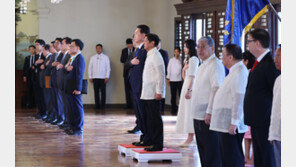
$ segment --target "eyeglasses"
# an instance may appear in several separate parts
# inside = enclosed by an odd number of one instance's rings
[[[257,41],[255,40],[247,40],[246,43],[249,44],[251,42]]]

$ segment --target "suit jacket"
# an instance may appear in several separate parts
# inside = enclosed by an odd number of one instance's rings
[[[53,88],[57,88],[57,71],[56,67],[51,66],[51,78],[50,83]],[[61,53],[58,55],[54,54],[56,55],[52,56],[51,63],[50,61],[51,64],[55,61],[56,57],[57,56],[58,56],[56,61],[58,62],[62,62],[61,61],[63,57],[63,53]]]
[[[142,46],[134,56],[138,58],[140,62],[138,65],[132,66],[131,65],[129,80],[131,85],[132,91],[132,92],[136,94],[141,93],[142,85],[142,78],[144,66],[147,54],[147,52],[144,48],[144,45],[142,45]]]
[[[165,75],[167,75],[167,68],[169,60],[168,52],[162,49],[159,49],[159,51],[161,54],[164,61],[165,69]]]
[[[70,81],[72,84],[74,80],[75,86],[75,90],[77,90],[81,92],[83,83],[85,68],[85,60],[81,53],[74,59],[74,60],[71,65],[73,66],[73,67],[72,71],[68,72],[67,70],[67,73],[65,77],[65,84],[64,86]],[[65,91],[65,87],[64,88]]]
[[[39,58],[39,55],[36,54],[35,56],[35,60],[33,66],[34,66],[33,75],[33,82],[37,83],[38,82],[39,84],[40,80],[40,74],[41,70],[40,68],[42,64],[43,63],[35,65],[35,63]],[[46,60],[45,59],[45,58],[43,54],[41,54],[41,58],[40,59]]]
[[[58,70],[56,76],[57,74],[57,87],[62,90],[65,90],[63,89],[64,87],[64,80],[67,73],[66,69],[64,68]],[[61,64],[63,64],[65,66],[70,58],[71,57],[68,53],[67,56],[66,54],[63,60],[61,60]]]
[[[52,56],[52,54],[46,58],[42,64],[46,67],[44,69],[40,71],[40,79],[39,77],[40,81],[39,79],[40,83],[40,87],[45,88],[45,76],[50,76],[50,68],[51,66],[49,62],[48,66],[46,66],[46,62],[50,61]]]
[[[27,82],[31,82],[32,81],[33,73],[34,75],[34,71],[31,66],[31,69],[30,66],[30,56],[31,55],[27,56],[26,55],[23,67],[23,77],[26,77],[27,78]],[[33,65],[34,61],[33,63],[32,61],[32,67]]]
[[[130,70],[129,66],[126,66],[125,64],[130,58],[128,57],[131,57],[133,52],[134,52],[135,48],[133,46],[132,51],[132,52],[129,56],[128,53],[128,49],[127,47],[123,49],[122,50],[121,57],[120,59],[121,63],[124,63],[123,77],[128,77],[129,71]]]
[[[273,88],[275,80],[280,73],[276,68],[271,54],[269,51],[263,58],[259,63],[249,75],[248,79],[248,83],[246,89],[244,101],[244,120],[247,125],[256,127],[263,126],[269,126],[270,122],[271,109],[272,105],[273,92]]]

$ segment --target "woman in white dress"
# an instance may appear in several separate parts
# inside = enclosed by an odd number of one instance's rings
[[[190,144],[193,140],[194,134],[193,119],[191,116],[191,100],[189,96],[189,92],[191,92],[192,88],[200,61],[198,57],[197,58],[196,46],[196,42],[190,39],[185,41],[184,47],[184,51],[185,55],[187,55],[186,61],[182,71],[182,76],[184,80],[183,86],[181,92],[178,111],[176,127],[176,132],[179,133],[184,133],[188,134],[188,136],[186,140],[183,144],[180,145],[180,147],[186,147],[190,145]]]

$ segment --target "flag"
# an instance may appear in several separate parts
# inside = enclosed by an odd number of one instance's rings
[[[226,13],[225,25],[224,36],[224,45],[232,43],[241,46],[241,37],[246,34],[257,20],[258,19],[267,11],[267,8],[269,4],[269,0],[228,0],[227,4]],[[245,30],[245,34],[243,34],[243,30]]]

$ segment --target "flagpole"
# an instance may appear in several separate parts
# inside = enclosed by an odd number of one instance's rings
[[[281,19],[277,12],[271,3],[269,3],[269,4],[271,8],[274,12],[281,23]]]

